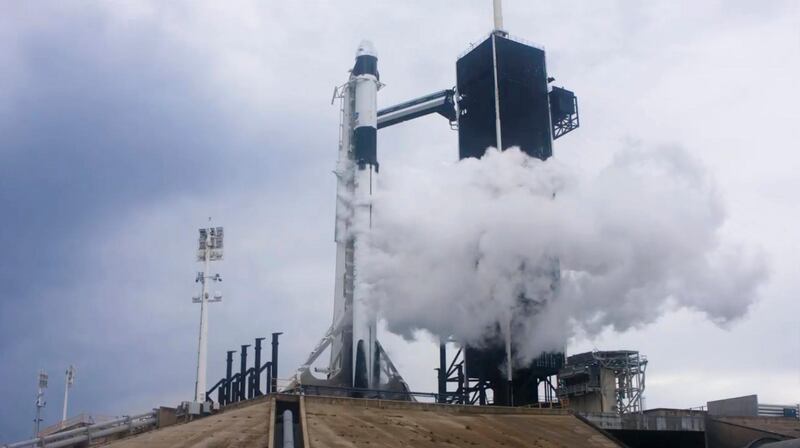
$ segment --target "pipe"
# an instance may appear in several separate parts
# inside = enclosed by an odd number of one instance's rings
[[[251,345],[247,344],[245,345],[241,345],[240,370],[239,383],[238,394],[239,400],[246,400],[247,370],[247,348]]]
[[[469,398],[468,392],[465,386],[465,378],[464,373],[463,364],[458,364],[457,366],[458,390],[461,394],[461,396],[459,404],[468,404]]]
[[[226,364],[226,374],[225,397],[225,402],[221,404],[226,404],[231,403],[232,399],[231,395],[233,390],[232,389],[232,375],[233,355],[237,351],[227,351]]]
[[[272,333],[271,374],[271,379],[270,392],[276,393],[277,391],[278,365],[278,356],[279,336],[284,333],[280,332]]]
[[[499,151],[503,151],[504,149],[502,141],[502,132],[500,112],[499,88],[497,59],[497,51],[496,44],[497,36],[493,34],[491,37],[492,41],[492,52],[493,70],[494,92],[495,121],[496,131],[496,147]],[[495,5],[497,5],[497,0],[495,0]]]
[[[287,409],[283,411],[283,448],[295,448],[294,437],[294,431],[293,414],[291,410]]]
[[[494,30],[499,31],[503,29],[502,5],[502,0],[493,0],[494,24]]]
[[[260,382],[262,368],[261,359],[262,341],[267,338],[255,338],[255,348],[254,379],[253,383],[254,395],[258,396],[262,395],[261,388],[261,380]]]
[[[99,438],[118,433],[133,430],[145,426],[154,425],[157,420],[154,417],[137,422],[132,422],[128,425],[122,425],[94,432],[89,432],[86,434],[52,443],[45,445],[49,448],[58,448],[71,446],[75,444],[95,438]]]
[[[266,365],[266,374],[267,394],[273,393],[272,392],[272,377],[273,379],[271,365],[272,367],[272,362],[268,362],[264,365]]]
[[[513,357],[512,352],[511,329],[511,317],[509,317],[505,333],[505,343],[507,362],[507,400],[509,406],[514,406],[513,387]]]
[[[439,359],[438,378],[438,403],[446,403],[446,386],[447,376],[446,353],[446,346],[444,342],[440,342],[439,347]]]
[[[226,379],[223,377],[208,390],[207,389],[206,394],[207,402],[213,402],[214,400],[210,398],[212,393],[216,390],[218,394],[217,400],[219,404],[222,404],[224,400],[224,395],[225,383]]]
[[[239,395],[240,373],[236,372],[232,377],[231,382],[231,402],[234,403],[239,401]]]
[[[255,368],[251,368],[246,371],[248,372],[247,377],[247,399],[251,399],[255,397]]]
[[[151,412],[130,417],[124,417],[110,421],[89,426],[66,431],[39,438],[3,445],[4,448],[20,448],[32,446],[45,446],[52,448],[67,446],[87,440],[91,437],[97,437],[149,425],[156,423],[155,412]],[[73,436],[66,439],[67,436]]]

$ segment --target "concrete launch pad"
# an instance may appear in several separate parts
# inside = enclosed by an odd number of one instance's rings
[[[523,408],[488,407],[430,404],[343,398],[305,397],[305,410],[309,439],[308,447],[433,447],[614,447],[622,446],[567,411]]]
[[[270,433],[270,419],[271,404],[274,399],[264,397],[248,401],[238,405],[232,405],[222,412],[184,424],[179,424],[156,430],[113,442],[106,446],[115,448],[136,448],[140,447],[163,448],[228,448],[267,447]]]
[[[546,410],[527,408],[484,407],[403,402],[333,397],[273,395],[267,398],[253,400],[242,405],[229,407],[221,412],[192,422],[168,427],[114,442],[107,446],[115,448],[151,447],[207,448],[240,447],[281,447],[279,429],[277,435],[275,419],[281,413],[274,411],[284,406],[299,405],[298,446],[311,448],[364,447],[480,447],[499,446],[511,448],[518,447],[613,447],[622,446],[600,430],[565,410]]]

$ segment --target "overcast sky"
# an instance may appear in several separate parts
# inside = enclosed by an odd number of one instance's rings
[[[333,87],[345,81],[359,40],[370,37],[380,54],[380,107],[454,85],[456,57],[491,28],[490,0],[335,2],[139,2],[22,2],[0,1],[0,212],[3,216],[0,315],[0,441],[25,438],[31,434],[37,370],[44,367],[50,374],[44,425],[60,418],[64,369],[72,362],[78,369],[69,414],[121,415],[192,398],[199,308],[193,303],[197,228],[206,225],[209,216],[226,230],[226,260],[213,266],[223,277],[224,302],[210,305],[209,385],[224,371],[224,351],[283,330],[280,377],[288,377],[322,335],[331,321],[335,248],[333,236],[338,109],[330,104]],[[694,311],[675,309],[647,327],[570,342],[569,352],[591,349],[637,349],[648,356],[647,407],[702,406],[707,400],[756,393],[762,402],[800,402],[800,244],[798,194],[800,190],[800,112],[800,3],[793,1],[581,1],[557,2],[505,1],[505,23],[510,32],[547,48],[549,74],[579,95],[582,128],[555,143],[555,158],[581,172],[594,173],[623,148],[679,145],[701,160],[713,174],[728,212],[724,233],[766,254],[770,276],[746,316],[721,328]],[[378,141],[382,172],[401,165],[449,163],[457,158],[456,135],[440,117],[430,117],[382,131]],[[434,390],[435,347],[424,338],[413,345],[387,334],[383,343],[414,390]]]

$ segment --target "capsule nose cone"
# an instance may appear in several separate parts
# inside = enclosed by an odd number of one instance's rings
[[[372,42],[368,40],[362,40],[358,47],[356,54],[356,57],[365,56],[372,56],[377,58],[377,52]]]

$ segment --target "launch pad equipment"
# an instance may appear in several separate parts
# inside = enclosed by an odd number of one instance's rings
[[[283,332],[272,332],[272,341],[271,360],[262,364],[262,342],[268,338],[262,337],[255,338],[255,343],[253,349],[253,366],[248,368],[248,349],[251,344],[244,344],[240,346],[240,368],[238,373],[233,373],[233,366],[235,350],[226,352],[226,375],[214,384],[210,389],[205,392],[206,402],[204,403],[217,407],[255,398],[265,394],[278,393],[277,379],[279,337]],[[265,386],[262,390],[262,376],[266,376]],[[217,397],[216,404],[212,397],[216,390]]]
[[[569,402],[571,408],[581,412],[597,412],[604,413],[611,412],[621,414],[642,413],[644,409],[643,402],[643,395],[645,387],[645,373],[648,359],[637,351],[619,350],[615,351],[598,351],[582,353],[570,356],[558,376],[559,382],[558,397]]]
[[[460,159],[482,157],[490,146],[503,150],[515,146],[531,157],[546,161],[552,154],[552,141],[579,127],[577,100],[573,92],[563,88],[548,86],[555,79],[548,77],[544,50],[511,37],[503,28],[500,0],[494,0],[494,30],[456,61],[456,88],[439,91],[383,109],[377,110],[377,93],[382,86],[377,67],[378,57],[373,45],[366,40],[360,44],[348,82],[334,90],[334,99],[341,99],[341,125],[337,168],[337,197],[335,239],[337,246],[333,321],[331,326],[296,374],[291,387],[317,386],[342,389],[346,395],[372,396],[374,391],[405,392],[409,389],[376,338],[377,316],[366,291],[358,284],[359,267],[363,262],[364,242],[358,239],[369,234],[372,223],[372,196],[379,171],[377,152],[377,130],[431,114],[443,115],[458,132]],[[515,326],[515,318],[498,324],[498,334],[485,342],[482,349],[463,346],[458,352],[462,359],[447,366],[446,353],[442,345],[439,373],[439,401],[462,403],[521,405],[540,401],[539,388],[544,385],[544,398],[555,400],[555,388],[551,379],[565,363],[563,353],[544,354],[525,367],[514,365],[511,334]],[[327,349],[331,352],[328,368],[316,369],[326,377],[317,379],[311,372],[312,366]],[[558,281],[558,261],[554,260],[551,273],[554,289]],[[448,391],[448,384],[458,382],[457,392]]]

